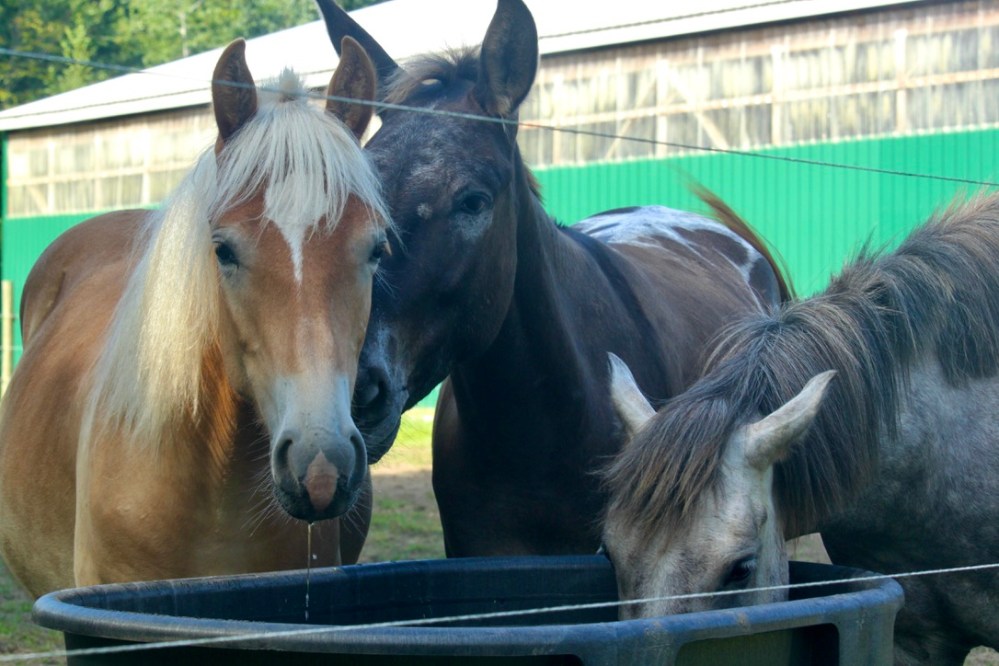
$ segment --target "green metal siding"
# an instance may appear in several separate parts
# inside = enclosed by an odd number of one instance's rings
[[[765,159],[758,156],[712,153],[674,158],[536,170],[548,211],[567,223],[609,208],[634,205],[659,204],[681,209],[702,210],[706,207],[692,195],[687,185],[694,180],[714,191],[760,232],[784,259],[799,294],[809,294],[824,287],[833,273],[867,240],[876,245],[891,244],[952,199],[957,192],[974,192],[978,187],[941,180],[828,166],[833,164],[997,183],[998,129],[985,129],[976,131],[799,146],[765,151],[759,154],[782,159]]]
[[[7,148],[8,138],[6,133],[0,132],[0,221],[6,219],[7,215],[7,181],[8,168],[7,159],[8,161]]]
[[[691,181],[699,182],[719,195],[758,230],[784,259],[799,294],[806,295],[824,287],[831,275],[867,240],[877,245],[894,242],[936,210],[946,205],[958,191],[971,192],[978,188],[943,180],[831,167],[827,163],[989,182],[998,181],[995,157],[999,151],[999,128],[973,131],[791,147],[766,151],[760,154],[784,159],[764,159],[758,156],[712,153],[657,160],[536,169],[548,211],[563,221],[574,221],[608,208],[647,204],[660,204],[682,209],[705,210],[687,188]],[[39,255],[62,231],[93,214],[2,219],[2,277],[13,281],[17,309],[26,276]],[[20,354],[20,326],[15,326],[15,363]]]
[[[48,245],[65,230],[78,223],[93,216],[93,214],[70,215],[7,219],[3,219],[2,266],[2,278],[13,282],[15,316],[19,316],[21,296],[25,281],[34,263]],[[20,358],[22,350],[20,323],[19,318],[14,325],[14,364]]]

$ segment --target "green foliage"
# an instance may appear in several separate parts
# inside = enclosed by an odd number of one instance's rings
[[[35,0],[4,0],[0,5],[0,45],[11,50],[127,67],[149,67],[224,45],[238,37],[251,38],[315,20],[319,14],[313,0],[48,0],[40,3]],[[6,108],[109,78],[120,73],[79,63],[57,63],[21,56],[0,54],[0,109]],[[348,0],[340,4],[348,9],[374,4],[377,0]]]

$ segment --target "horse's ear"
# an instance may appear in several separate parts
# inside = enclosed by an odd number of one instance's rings
[[[817,415],[829,383],[835,375],[835,371],[830,370],[819,374],[812,378],[798,394],[772,413],[747,427],[745,447],[747,462],[756,469],[764,471],[784,457],[790,450],[791,446],[801,439],[805,434]]]
[[[539,53],[537,29],[532,15],[522,0],[499,0],[497,8],[488,28],[482,44],[478,78],[475,89],[476,98],[487,113],[504,118],[512,117],[531,89],[538,67]]]
[[[321,12],[331,41],[338,54],[343,58],[342,44],[345,37],[351,37],[364,49],[372,61],[377,72],[378,81],[386,82],[399,68],[397,64],[385,51],[373,37],[369,34],[340,7],[332,0],[316,0]]]
[[[655,411],[643,395],[626,363],[613,353],[608,353],[610,364],[610,386],[612,402],[625,428],[627,438],[630,440],[643,425],[654,415]]]
[[[354,134],[360,140],[373,115],[374,109],[370,104],[362,104],[352,103],[347,100],[358,100],[370,103],[375,97],[377,85],[377,77],[373,63],[361,46],[352,37],[344,37],[341,49],[341,59],[327,89],[326,111],[341,120]]]
[[[215,68],[212,83],[212,92],[214,112],[219,132],[218,149],[226,142],[248,121],[253,117],[257,110],[257,94],[245,58],[245,40],[237,39],[225,49]]]

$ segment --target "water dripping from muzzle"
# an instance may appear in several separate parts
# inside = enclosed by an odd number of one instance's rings
[[[311,575],[311,569],[313,557],[312,552],[312,535],[314,523],[310,521],[307,526],[307,561],[306,574],[305,597],[305,607],[304,618],[307,623],[309,619],[310,591]]]

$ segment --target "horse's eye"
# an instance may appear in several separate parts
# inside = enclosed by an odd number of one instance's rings
[[[382,238],[373,246],[369,259],[369,263],[376,264],[384,257],[391,254],[391,249],[387,240]]]
[[[466,194],[462,197],[459,203],[459,210],[463,213],[472,215],[476,215],[482,213],[490,207],[492,202],[489,196],[480,192],[474,192]]]
[[[740,559],[734,562],[729,569],[723,581],[723,588],[732,588],[745,587],[750,581],[757,568],[756,558],[753,556],[748,556]]]
[[[215,246],[215,254],[220,265],[224,268],[234,268],[238,266],[238,260],[234,251],[231,246],[224,242],[220,241],[216,241]]]

